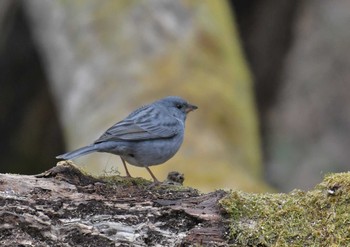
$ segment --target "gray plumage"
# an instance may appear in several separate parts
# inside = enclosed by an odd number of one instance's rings
[[[130,175],[126,167],[125,161],[132,165],[146,168],[150,173],[153,179],[158,181],[148,167],[154,165],[158,165],[163,163],[175,155],[183,141],[186,116],[191,111],[197,109],[197,107],[188,103],[182,98],[175,96],[169,96],[137,109],[124,119],[111,127],[92,144],[58,156],[55,158],[62,159],[72,159],[94,152],[103,152],[115,154],[120,156],[122,160],[128,176]]]

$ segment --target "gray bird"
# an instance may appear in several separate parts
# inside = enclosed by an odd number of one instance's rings
[[[58,156],[56,158],[65,160],[79,157],[94,152],[104,152],[119,155],[123,163],[127,176],[131,177],[126,165],[127,162],[132,165],[140,167],[145,167],[152,177],[155,183],[159,181],[157,179],[149,168],[149,166],[158,165],[165,162],[175,155],[183,142],[186,116],[190,112],[198,108],[188,103],[180,97],[174,96],[169,96],[137,109],[124,119],[111,127],[92,144]]]

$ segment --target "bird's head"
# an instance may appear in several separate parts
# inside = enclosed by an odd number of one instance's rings
[[[187,102],[187,101],[180,97],[176,96],[169,96],[167,97],[162,99],[158,101],[160,104],[164,106],[168,110],[171,115],[184,121],[185,121],[187,114],[192,111],[197,109],[198,107]]]

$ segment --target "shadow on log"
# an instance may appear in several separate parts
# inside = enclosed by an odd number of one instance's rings
[[[73,163],[64,161],[60,163],[55,167],[44,173],[34,176],[6,174],[0,174],[0,239],[3,245],[40,246],[186,246],[198,245],[213,246],[226,246],[224,214],[217,202],[227,194],[223,191],[217,191],[207,194],[201,194],[196,190],[177,185],[169,185],[169,181],[164,185],[152,186],[150,182],[140,178],[125,178],[118,176],[114,176],[95,178],[85,174],[75,167]]]

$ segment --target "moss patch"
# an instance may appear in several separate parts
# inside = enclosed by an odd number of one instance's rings
[[[98,177],[100,180],[107,183],[107,185],[115,185],[130,186],[134,185],[135,186],[149,186],[152,182],[143,178],[138,177],[134,178],[123,177],[119,175],[107,176],[109,175],[106,175]]]
[[[330,174],[325,177],[323,182],[315,187],[315,189],[307,192],[295,190],[288,194],[275,194],[271,193],[259,194],[254,194],[237,191],[232,191],[225,199],[221,200],[221,204],[230,216],[230,241],[233,246],[348,246],[350,243],[350,172],[346,173]]]

